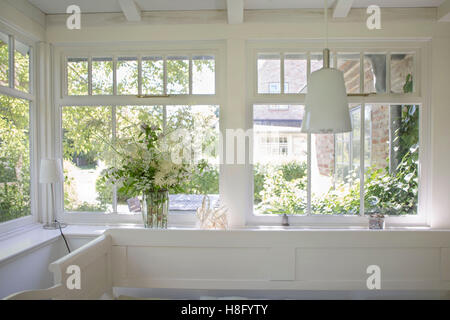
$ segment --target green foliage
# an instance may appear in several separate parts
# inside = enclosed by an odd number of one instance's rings
[[[29,102],[25,100],[4,95],[0,95],[0,222],[6,221],[30,214],[30,168],[29,145]]]

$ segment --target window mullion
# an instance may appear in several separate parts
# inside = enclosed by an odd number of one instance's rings
[[[116,107],[117,106],[113,105],[111,111],[111,117],[112,137],[112,144],[115,148],[116,146]],[[112,200],[113,212],[116,213],[118,212],[117,207],[117,187],[114,183],[112,193]],[[113,159],[113,163],[115,167],[116,165],[116,157],[114,154]]]
[[[311,173],[311,149],[312,151],[311,144],[311,135],[309,132],[307,135],[307,215],[312,215],[312,205],[311,207],[312,196],[311,189],[312,191],[311,178],[312,174]]]
[[[14,37],[11,35],[9,35],[9,86],[10,88],[14,88],[15,71],[14,56],[15,46]]]
[[[167,95],[167,57],[165,54],[163,57],[163,94],[166,95]]]
[[[360,128],[360,215],[363,216],[365,215],[365,205],[364,201],[365,195],[365,186],[364,188],[365,180],[365,103],[361,103],[361,112],[360,121],[361,119]]]
[[[285,54],[286,53],[282,52],[280,54],[280,92],[281,94],[285,94],[286,93],[285,91],[284,84],[285,80],[284,71],[284,62]]]
[[[190,54],[189,57],[189,87],[188,91],[191,96],[192,92],[193,82],[193,68],[192,54]]]
[[[88,95],[91,96],[92,94],[92,56],[89,56],[88,59]]]
[[[142,56],[140,55],[138,55],[138,94],[139,96],[142,95]]]
[[[113,56],[113,95],[117,95],[117,57],[115,56]]]

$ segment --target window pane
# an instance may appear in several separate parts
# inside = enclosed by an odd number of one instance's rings
[[[111,107],[105,107],[64,107],[62,113],[64,172],[65,176],[64,189],[64,209],[67,211],[75,211],[88,212],[92,211],[105,212],[112,212],[112,186],[101,184],[100,180],[103,170],[112,164],[112,153],[110,149],[112,138],[111,122],[112,118],[111,111]]]
[[[360,194],[359,163],[360,127],[360,115],[361,107],[350,106],[354,128],[352,132],[336,134],[311,134],[311,168],[312,214],[319,214],[354,215],[359,214],[360,204]]]
[[[310,55],[311,73],[315,71],[320,70],[323,66],[323,54],[321,53],[311,53]],[[330,54],[330,58],[332,62],[331,56]]]
[[[113,63],[112,58],[92,58],[92,95],[109,95],[113,94]]]
[[[215,94],[215,61],[214,56],[194,56],[192,60],[193,66],[193,82],[192,86],[193,94]]]
[[[338,69],[344,72],[344,77],[347,93],[360,93],[360,53],[338,53],[337,57],[337,61]]]
[[[268,105],[254,105],[253,110],[253,149],[254,177],[254,213],[259,214],[305,214],[307,205],[307,135],[300,132],[301,125],[304,114],[304,106],[298,105],[292,105],[281,108],[272,108]]]
[[[68,58],[67,65],[67,77],[68,91],[68,95],[88,95],[88,58]]]
[[[372,162],[365,175],[365,208],[366,214],[375,213],[394,215],[417,214],[419,179],[418,172],[419,146],[419,106],[379,105],[371,105],[371,112],[372,129],[371,144]]]
[[[257,64],[258,72],[258,93],[265,93],[276,94],[281,93],[281,79],[280,72],[281,74],[280,63],[280,54],[275,53],[273,54],[258,54],[258,60]]]
[[[164,65],[164,61],[162,57],[142,57],[142,93],[148,95],[160,95],[164,94],[164,71],[163,67]]]
[[[116,145],[121,148],[118,150],[129,150],[130,155],[135,153],[133,148],[134,142],[138,140],[141,132],[140,126],[143,124],[147,124],[149,126],[156,126],[162,129],[163,119],[163,106],[122,106],[116,108]],[[127,201],[134,201],[124,194],[117,190],[117,212],[121,214],[129,214],[138,213],[135,209],[131,211]]]
[[[117,94],[122,95],[138,95],[138,65],[137,58],[120,57],[117,62]]]
[[[14,85],[16,89],[26,92],[30,92],[30,47],[26,45],[19,41],[15,40],[15,51],[14,55],[15,71],[15,81]]]
[[[189,57],[181,56],[169,56],[166,61],[167,65],[167,94],[189,94]]]
[[[396,93],[407,93],[413,91],[413,78],[414,58],[413,54],[391,54],[391,92]]]
[[[0,223],[31,214],[30,201],[30,160],[29,137],[29,102],[26,100],[15,98],[4,95],[0,95]]]
[[[386,54],[366,54],[364,57],[364,93],[386,93]]]
[[[3,86],[9,86],[9,44],[8,46],[9,40],[8,35],[5,34],[0,32],[0,85]]]
[[[219,116],[219,106],[167,106],[167,126],[166,130],[170,144],[175,147],[170,152],[181,153],[185,161],[190,161],[195,164],[203,163],[205,167],[202,172],[196,170],[191,179],[181,186],[180,190],[173,190],[170,194],[169,210],[173,211],[194,211],[201,206],[202,199],[205,194],[209,195],[212,207],[216,206],[219,199]]]
[[[305,54],[286,54],[284,60],[284,79],[285,93],[306,93],[307,75],[307,58]]]

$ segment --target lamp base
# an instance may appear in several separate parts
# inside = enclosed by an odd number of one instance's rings
[[[45,224],[43,227],[43,229],[52,230],[59,229],[59,227],[63,228],[67,227],[67,224],[63,223],[55,222],[51,222],[53,223]]]

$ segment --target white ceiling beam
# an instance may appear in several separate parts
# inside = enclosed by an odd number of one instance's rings
[[[227,0],[227,6],[228,24],[239,24],[243,23],[244,9],[244,0]]]
[[[438,17],[437,17],[439,22],[450,22],[450,0],[447,0],[441,4],[438,8]]]
[[[352,7],[354,0],[336,0],[335,3],[333,14],[333,18],[346,18]]]
[[[122,11],[128,21],[136,22],[141,20],[141,10],[136,4],[133,0],[118,0]]]

